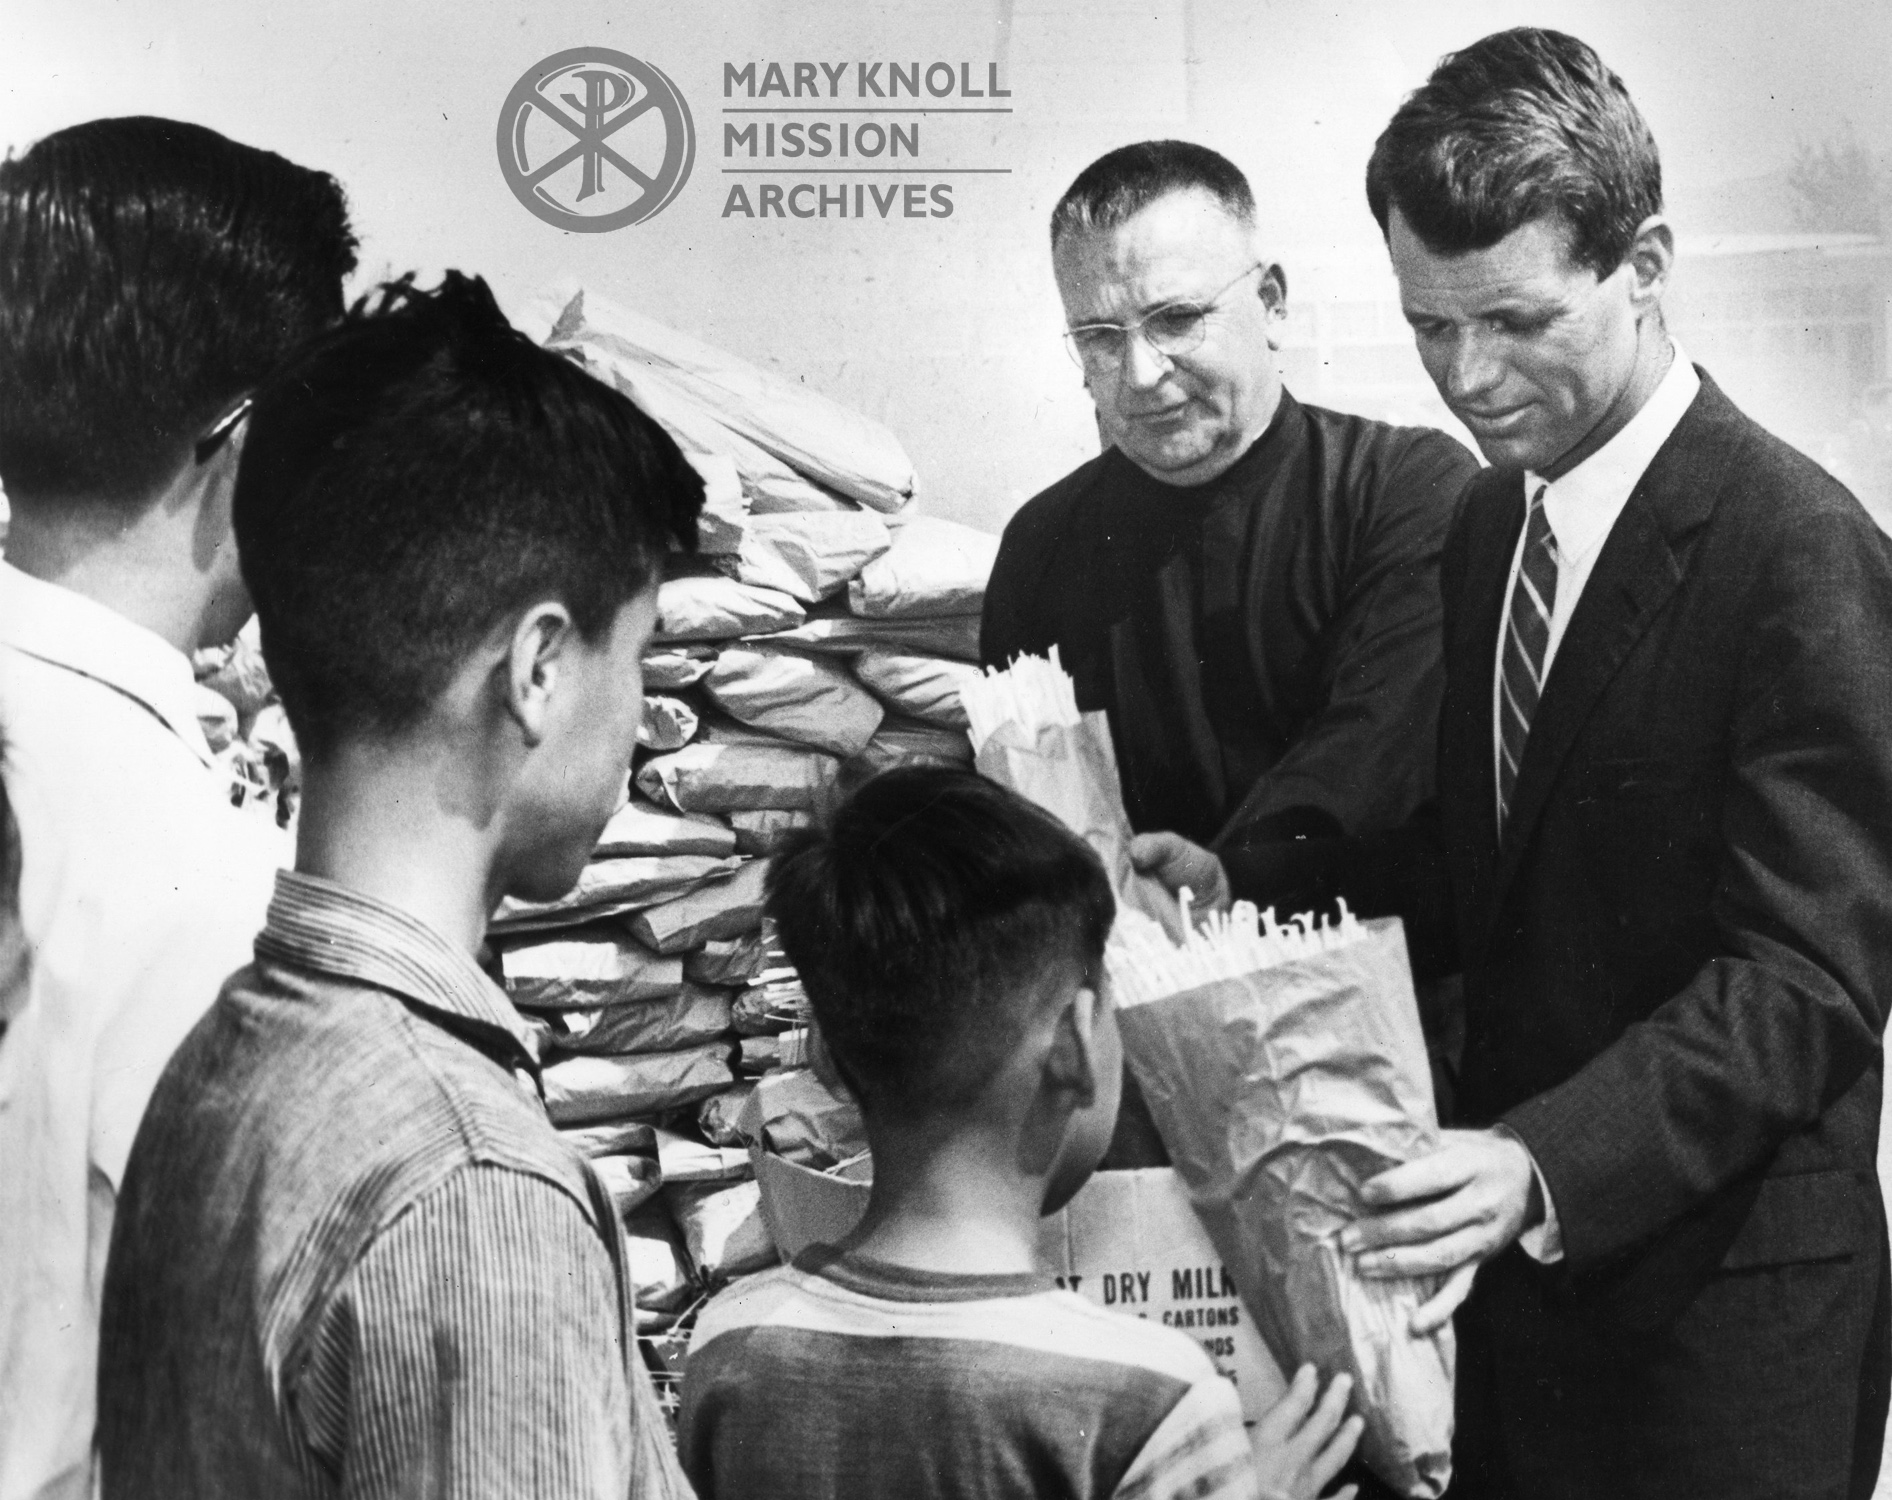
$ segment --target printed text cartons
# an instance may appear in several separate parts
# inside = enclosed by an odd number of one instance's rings
[[[1178,1329],[1198,1341],[1240,1395],[1244,1418],[1252,1426],[1284,1392],[1287,1383],[1190,1203],[1186,1187],[1171,1168],[1097,1172],[1063,1211],[1042,1221],[1038,1250],[1039,1264],[1065,1286],[1109,1308]]]
[[[1360,1452],[1379,1476],[1407,1497],[1437,1497],[1449,1483],[1453,1412],[1454,1342],[1450,1325],[1425,1338],[1410,1333],[1410,1316],[1436,1288],[1435,1280],[1367,1281],[1338,1247],[1338,1235],[1360,1212],[1359,1185],[1384,1169],[1426,1153],[1438,1143],[1430,1076],[1400,923],[1395,919],[1316,929],[1302,919],[1283,929],[1244,902],[1176,947],[1153,922],[1119,918],[1107,955],[1126,1056],[1198,1214],[1283,1366],[1312,1362],[1327,1376],[1347,1370],[1355,1381],[1355,1407],[1367,1421]]]

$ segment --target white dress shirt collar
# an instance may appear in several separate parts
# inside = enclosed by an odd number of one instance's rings
[[[189,658],[155,633],[82,594],[33,577],[0,560],[0,644],[98,681],[140,704],[175,733],[201,762],[209,766],[213,758],[196,713],[193,672]]]
[[[1700,378],[1680,345],[1675,343],[1671,365],[1645,405],[1601,448],[1553,482],[1527,470],[1524,481],[1526,500],[1546,485],[1545,512],[1561,559],[1570,564],[1585,562],[1602,544],[1644,473],[1684,416],[1700,388]]]

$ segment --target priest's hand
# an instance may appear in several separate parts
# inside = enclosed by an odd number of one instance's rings
[[[1132,865],[1138,873],[1156,881],[1173,896],[1185,888],[1192,892],[1193,903],[1198,911],[1227,909],[1231,900],[1229,881],[1221,860],[1213,853],[1173,832],[1139,834],[1133,838],[1129,850]]]
[[[1438,1275],[1446,1278],[1438,1292],[1413,1312],[1412,1333],[1423,1336],[1445,1323],[1469,1293],[1478,1266],[1507,1247],[1545,1214],[1531,1153],[1515,1135],[1499,1130],[1444,1130],[1437,1151],[1383,1172],[1361,1185],[1361,1197],[1370,1212],[1341,1232],[1340,1249],[1355,1256],[1360,1275],[1372,1279]]]

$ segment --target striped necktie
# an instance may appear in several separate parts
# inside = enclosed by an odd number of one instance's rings
[[[1520,567],[1510,603],[1501,668],[1500,748],[1499,763],[1500,831],[1508,816],[1530,726],[1541,696],[1558,574],[1555,542],[1543,504],[1548,485],[1540,485],[1531,500]]]

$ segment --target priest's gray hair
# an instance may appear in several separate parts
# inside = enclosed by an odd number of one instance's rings
[[[1111,151],[1086,167],[1061,197],[1051,216],[1051,242],[1054,250],[1065,235],[1074,232],[1096,233],[1116,228],[1156,200],[1176,191],[1197,190],[1210,194],[1236,220],[1251,229],[1255,223],[1255,199],[1246,177],[1231,161],[1206,146],[1178,139],[1137,142]]]

